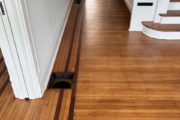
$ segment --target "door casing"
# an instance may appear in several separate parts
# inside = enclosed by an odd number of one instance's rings
[[[3,55],[10,77],[11,85],[13,89],[15,96],[16,97],[21,99],[28,98],[28,94],[25,81],[24,78],[23,73],[20,62],[16,46],[13,35],[10,23],[9,22],[8,13],[6,9],[6,7],[3,0],[0,0],[0,1],[2,4],[4,9],[5,15],[2,14],[2,11],[0,11],[0,42]]]

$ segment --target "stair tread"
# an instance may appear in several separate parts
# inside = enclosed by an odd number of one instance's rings
[[[180,0],[170,0],[170,2],[180,2]]]
[[[143,25],[147,27],[158,31],[171,32],[180,32],[180,24],[164,24],[156,23],[149,21],[145,22],[142,22]]]
[[[168,10],[166,14],[160,14],[160,16],[167,17],[176,17],[180,16],[180,10]]]

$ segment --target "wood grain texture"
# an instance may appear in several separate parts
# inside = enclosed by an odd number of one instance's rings
[[[160,16],[167,17],[179,17],[180,15],[180,10],[168,10],[166,14],[160,14]]]
[[[2,55],[0,51],[0,76],[0,119],[9,120],[15,119],[16,120],[46,120],[50,120],[59,119],[64,120],[68,119],[70,102],[71,100],[71,93],[72,93],[71,89],[69,90],[63,90],[63,95],[60,89],[47,89],[45,93],[43,98],[34,100],[23,100],[15,99],[10,83],[6,84],[9,76],[4,63]],[[51,72],[61,72],[65,70],[66,64],[68,57],[69,49],[72,50],[72,55],[70,55],[69,61],[71,60],[71,64],[69,64],[67,68],[68,68],[69,73],[70,71],[75,72],[71,70],[69,70],[75,66],[76,65],[72,61],[76,60],[77,46],[74,47],[74,43],[76,45],[78,41],[73,39],[73,35],[74,33],[77,38],[77,32],[72,32],[76,30],[76,27],[73,30],[73,26],[77,26],[79,25],[75,25],[75,18],[77,14],[78,6],[77,4],[73,4],[71,10],[61,42],[56,60],[53,71]],[[63,97],[62,98],[62,101],[58,101],[60,100],[59,96]],[[72,40],[72,46],[70,45]],[[72,49],[69,48],[72,47]],[[60,107],[59,105],[60,102]]]
[[[68,20],[66,25],[62,39],[59,47],[58,54],[57,54],[53,70],[52,72],[64,72],[66,66],[67,58],[68,60],[68,55],[71,44],[71,42],[73,38],[73,34],[74,30],[73,27],[74,29],[76,19],[75,19],[77,14],[78,6],[79,5],[73,4]]]
[[[180,0],[170,0],[170,2],[180,2]]]
[[[179,32],[180,30],[180,24],[163,24],[151,22],[142,22],[143,25],[154,30],[165,32]]]
[[[79,70],[77,85],[77,90],[75,98],[74,120],[120,120],[118,119],[127,120],[175,120],[180,119],[180,115],[179,107],[180,109],[179,82],[180,84],[179,75],[179,68],[177,63],[179,63],[180,41],[166,41],[150,38],[144,35],[140,32],[128,32],[129,20],[130,14],[125,6],[124,2],[119,0],[85,0],[85,6],[83,26],[82,40]],[[115,12],[120,10],[122,12]]]
[[[75,72],[78,49],[80,49],[76,91],[73,95],[73,100],[72,97],[72,90],[64,90],[62,101],[62,105],[59,112],[60,116],[58,116],[59,120],[66,120],[68,119],[71,100],[75,102],[72,115],[74,120],[180,120],[180,78],[179,72],[180,68],[180,41],[166,41],[150,38],[139,32],[129,32],[128,29],[130,18],[130,14],[123,0],[85,0],[83,15],[83,27],[79,28],[80,22],[80,17],[78,17],[75,36],[68,71]],[[43,98],[35,100],[23,100],[15,99],[13,93],[10,82],[8,82],[0,97],[0,119],[5,120],[27,120],[31,119],[40,120],[53,120],[55,115],[59,98],[60,89],[47,89],[44,94]],[[56,60],[53,71],[58,72],[64,71],[67,57],[71,39],[72,32],[71,29],[74,23],[73,20],[69,20],[66,28],[70,30],[65,30],[63,37],[68,39],[66,40],[62,40]],[[7,71],[5,69],[0,79],[0,86],[3,86],[8,75]],[[82,36],[80,37],[77,31],[82,31]],[[81,46],[79,46],[79,39],[81,39]],[[71,19],[75,17],[68,17]]]

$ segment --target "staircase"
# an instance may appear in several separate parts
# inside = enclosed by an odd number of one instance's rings
[[[142,22],[143,26],[143,28],[142,32],[148,36],[151,37],[159,39],[165,39],[172,40],[176,39],[180,40],[180,0],[170,0],[170,1],[167,13],[165,14],[159,14],[161,18],[160,23],[155,23],[152,21],[144,21]]]

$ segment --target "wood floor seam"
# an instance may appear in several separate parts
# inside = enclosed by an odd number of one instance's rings
[[[83,23],[84,17],[83,12],[84,14],[84,0],[82,0],[81,3],[80,8],[78,14],[82,15],[81,16],[81,21],[80,34],[78,46],[78,49],[76,62],[75,73],[73,81],[72,93],[71,98],[70,107],[69,111],[68,120],[73,120],[74,113],[75,99],[76,89],[77,85],[78,73],[79,69],[78,71],[79,65],[80,53],[81,47],[82,33]],[[81,14],[80,12],[81,10]]]
[[[3,85],[0,89],[0,96],[1,96],[7,86],[9,82],[9,77],[8,77]]]
[[[5,65],[0,73],[0,78],[7,69],[6,66]]]
[[[72,49],[74,41],[75,31],[77,20],[80,7],[78,5],[78,9],[76,14],[75,23],[73,30],[73,34],[71,40],[70,46],[68,54],[68,57],[66,63],[65,72],[68,72],[68,70],[70,63],[70,58],[71,60],[70,56],[71,58]]]
[[[73,30],[72,36],[71,39],[68,53],[68,57],[67,58],[65,67],[64,72],[70,72],[68,70],[70,62],[72,50],[72,46],[74,42],[74,37],[76,25],[78,13],[79,11],[79,5],[78,8],[77,12],[75,16],[76,16],[74,25]],[[60,115],[60,109],[63,109],[61,108],[62,106],[62,101],[64,93],[64,91],[65,90],[61,89],[59,95],[58,101],[55,114],[54,120],[58,120]]]
[[[60,89],[58,100],[55,113],[54,118],[54,120],[59,120],[60,112],[61,107],[62,105],[62,101],[64,93],[64,89]]]
[[[0,64],[4,59],[2,56],[0,59]]]
[[[180,120],[180,87],[180,76],[179,72],[180,68],[180,41],[171,40],[167,41],[163,40],[159,40],[148,37],[141,32],[132,32],[128,31],[131,15],[124,1],[122,0],[80,0],[83,4],[79,5],[73,4],[69,16],[59,48],[53,70],[53,72],[64,72],[68,67],[68,72],[75,72],[73,87],[72,89],[47,89],[44,94],[43,98],[32,100],[20,100],[15,98],[10,82],[6,83],[8,77],[8,73],[6,70],[0,78],[0,90],[4,85],[2,94],[0,96],[0,119],[13,119],[17,120],[32,119],[45,120],[43,119],[54,120]],[[2,60],[0,67],[1,72],[5,65]],[[68,56],[70,56],[69,66],[66,67]],[[74,41],[72,42],[72,36],[74,36]],[[77,13],[78,5],[79,7],[78,13]],[[70,54],[69,49],[72,49]],[[0,59],[2,55],[0,52]]]

